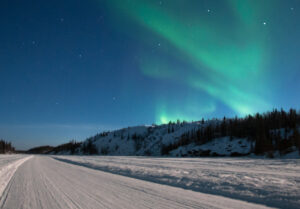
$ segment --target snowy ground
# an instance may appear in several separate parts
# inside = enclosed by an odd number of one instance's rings
[[[31,156],[19,155],[0,155],[0,197],[2,196],[3,192],[7,186],[10,180],[13,176],[15,172],[18,168],[21,165],[27,160],[31,158]]]
[[[22,164],[15,173],[4,192],[0,201],[0,208],[18,209],[19,208],[26,209],[49,208],[53,209],[60,208],[82,208],[86,209],[93,208],[156,208],[244,208],[267,208],[265,206],[228,198],[220,196],[191,191],[180,188],[164,185],[100,171],[59,161],[49,157],[35,156]]]
[[[269,159],[247,158],[158,158],[136,157],[122,157],[78,156],[53,156],[57,159],[67,162],[117,174],[119,174],[152,182],[179,187],[190,190],[228,197],[265,205],[282,208],[300,208],[300,159]]]
[[[0,184],[5,181],[7,185],[0,197],[0,208],[15,209],[21,208],[26,209],[49,208],[53,209],[60,208],[146,208],[264,208],[272,207],[281,208],[300,208],[299,196],[300,172],[300,160],[272,160],[237,158],[158,158],[128,157],[54,156],[21,156],[0,157],[0,169],[8,168],[13,171],[10,180],[0,178]]]

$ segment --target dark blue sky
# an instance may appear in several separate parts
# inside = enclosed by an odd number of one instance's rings
[[[300,95],[300,66],[299,62],[300,50],[300,1],[296,0],[213,0],[197,0],[193,1],[175,0],[106,0],[60,0],[42,1],[0,0],[0,85],[0,137],[13,142],[20,149],[26,149],[33,146],[46,144],[55,145],[73,139],[80,140],[101,131],[143,124],[162,123],[175,119],[198,120],[202,118],[242,115],[270,110],[275,107],[292,108],[299,109]]]

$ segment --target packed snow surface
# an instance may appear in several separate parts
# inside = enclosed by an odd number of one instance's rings
[[[5,189],[10,180],[19,166],[27,160],[30,159],[31,156],[19,155],[0,155],[0,197],[2,196],[3,192]]]
[[[27,155],[16,155],[4,154],[0,154],[0,169],[1,169],[7,165],[17,160],[24,158]]]
[[[265,205],[273,207],[286,208],[300,208],[300,159],[274,159],[252,158],[164,158],[142,157],[94,156],[52,156],[62,161],[100,170],[161,184],[174,186],[189,190],[217,195]]]
[[[19,167],[10,181],[3,194],[0,201],[0,209],[36,209],[40,208],[49,209],[55,209],[80,208],[84,209],[135,208],[141,209],[146,208],[191,208],[216,209],[220,208],[241,209],[260,209],[269,207],[231,198],[223,197],[219,195],[207,194],[181,188],[123,176],[97,170],[64,162],[45,156],[35,156],[25,162]],[[119,158],[120,163],[132,160],[132,163],[128,162],[131,168],[148,167],[133,163],[143,164],[143,159],[133,158],[124,158],[124,161]],[[163,166],[158,165],[159,162],[167,163],[160,159],[149,159],[145,161],[158,166],[158,172],[162,173],[159,168],[163,169]],[[89,158],[85,160],[93,160],[94,163],[98,163],[102,158]],[[75,157],[73,161],[84,159]]]

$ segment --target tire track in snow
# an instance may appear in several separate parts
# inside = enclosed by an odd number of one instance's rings
[[[40,208],[47,209],[75,208],[82,209],[136,208],[140,209],[149,208],[160,208],[164,209],[173,208],[192,208],[215,209],[222,208],[241,209],[239,208],[248,209],[252,208],[258,209],[269,208],[262,205],[254,204],[243,201],[223,197],[215,195],[211,195],[145,181],[104,172],[58,161],[46,156],[37,156],[22,165],[17,171],[9,184],[9,190],[5,191],[6,199],[0,206],[1,209],[36,209]]]
[[[15,161],[1,168],[0,169],[0,199],[1,201],[2,197],[4,191],[12,177],[20,165],[24,164],[23,163],[31,158],[32,158],[32,156],[28,156],[28,157],[23,158]]]

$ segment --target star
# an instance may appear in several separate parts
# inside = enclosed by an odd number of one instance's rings
[[[64,22],[64,18],[60,18],[60,22]]]
[[[264,22],[263,21],[263,25],[266,25],[268,23]]]
[[[116,97],[111,98],[113,99],[114,102],[116,99]]]
[[[161,43],[158,43],[158,47],[162,46],[161,45]]]
[[[294,8],[293,7],[290,8],[293,12]]]
[[[207,11],[209,14],[211,10],[209,9]]]
[[[80,54],[77,56],[81,59],[82,58],[82,54]]]

